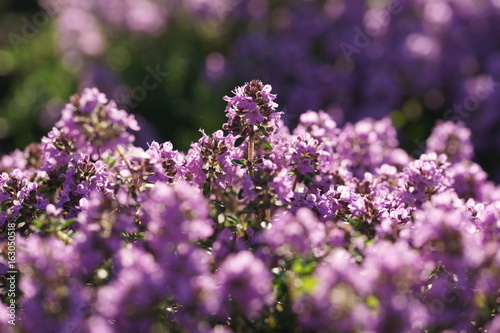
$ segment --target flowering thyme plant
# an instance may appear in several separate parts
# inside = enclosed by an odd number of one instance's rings
[[[61,119],[42,141],[0,159],[0,267],[3,283],[12,267],[8,249],[12,228],[15,232],[19,278],[15,294],[4,287],[0,292],[1,331],[13,328],[15,332],[245,332],[249,331],[292,332],[497,332],[500,328],[500,238],[500,189],[490,181],[478,165],[470,161],[473,153],[469,132],[462,124],[438,123],[428,141],[427,152],[415,160],[398,147],[396,132],[388,119],[367,119],[339,128],[326,112],[308,111],[301,116],[299,125],[291,131],[283,125],[270,86],[255,80],[235,89],[233,97],[225,96],[227,120],[222,129],[208,136],[204,131],[187,153],[177,151],[170,143],[151,142],[147,150],[134,146],[131,132],[139,129],[136,121],[95,89],[86,89],[63,108]],[[19,309],[15,327],[7,324],[10,303]]]

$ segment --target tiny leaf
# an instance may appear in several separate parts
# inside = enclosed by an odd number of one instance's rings
[[[260,138],[259,139],[264,146],[266,148],[272,150],[273,148],[268,142]]]
[[[238,147],[242,145],[246,138],[244,137],[240,137],[236,139],[234,145],[236,147]]]
[[[237,224],[241,222],[236,218],[230,215],[226,215],[226,219],[232,223],[235,224]]]
[[[302,281],[302,287],[303,291],[309,294],[313,292],[317,284],[317,281],[315,277],[311,276],[306,276],[301,279]]]
[[[261,125],[257,125],[257,126],[263,135],[268,136],[269,136],[269,132]]]
[[[78,221],[77,220],[76,218],[72,218],[74,219],[70,219],[66,221],[65,220],[65,224],[64,222],[60,227],[61,231],[63,229],[65,229],[69,227]]]
[[[209,193],[211,189],[211,183],[208,181],[206,181],[203,186],[203,190],[202,191],[204,196],[207,196]]]
[[[244,208],[242,212],[247,213],[255,213],[256,211],[256,204],[251,202],[252,203],[250,203]]]
[[[225,204],[221,201],[217,200],[212,200],[213,203],[219,207],[224,208],[225,208]]]
[[[242,159],[233,159],[232,158],[231,163],[237,166],[244,167],[246,167],[246,160]]]

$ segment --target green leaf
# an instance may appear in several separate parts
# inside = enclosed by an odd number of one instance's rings
[[[300,173],[298,173],[297,176],[297,181],[300,183],[304,181],[305,177],[305,175]]]
[[[204,196],[207,196],[210,192],[211,188],[211,184],[210,181],[205,181],[205,183],[204,183],[202,191]]]
[[[316,183],[313,178],[313,174],[309,173],[309,174],[304,175],[304,180],[305,180],[309,183]]]
[[[302,288],[304,292],[309,294],[313,292],[317,284],[317,283],[316,279],[312,276],[306,276],[302,278]]]
[[[366,299],[366,304],[370,307],[374,309],[378,309],[380,307],[380,303],[378,298],[376,296],[372,295]]]
[[[252,202],[250,203],[244,208],[242,212],[247,213],[255,213],[256,211],[257,205],[254,203]]]
[[[212,200],[212,204],[213,203],[219,207],[221,208],[225,208],[225,204],[221,201],[217,200]]]
[[[76,220],[78,219],[74,218],[68,220],[60,226],[60,230],[65,229],[69,227],[78,221]]]
[[[260,142],[264,145],[265,148],[272,150],[273,148],[268,142],[260,138],[259,137]]]
[[[16,221],[17,224],[19,224],[26,221],[26,216],[21,215],[21,216],[18,217]]]
[[[226,215],[226,219],[230,222],[234,224],[238,224],[241,222],[238,219],[233,216],[229,215]]]
[[[303,272],[303,263],[301,259],[300,259],[293,261],[291,268],[295,273],[299,274]]]
[[[359,229],[361,227],[362,223],[362,221],[351,218],[353,217],[347,216],[346,217],[346,221],[352,225],[355,229]]]
[[[43,227],[44,223],[43,221],[39,219],[34,219],[30,225],[31,230],[32,230],[38,233],[39,231],[40,233]]]
[[[232,158],[231,163],[237,166],[244,167],[242,168],[246,167],[246,160],[244,159],[233,159]]]
[[[247,137],[240,137],[236,139],[234,145],[236,147],[238,147],[242,145],[246,138]]]
[[[264,136],[268,136],[270,135],[268,131],[261,125],[257,125],[257,126],[261,132]]]
[[[317,262],[311,262],[306,265],[305,266],[303,270],[304,274],[308,274],[312,273],[312,272],[315,268],[317,264],[315,263]]]

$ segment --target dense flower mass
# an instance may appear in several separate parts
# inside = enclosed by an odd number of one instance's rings
[[[171,1],[166,0],[106,1],[88,0],[84,4],[76,0],[38,0],[40,6],[55,17],[56,38],[65,59],[85,73],[83,81],[109,87],[109,78],[121,76],[105,64],[105,54],[120,45],[112,40],[122,31],[136,39],[147,35],[155,41],[162,31],[177,33],[176,21],[188,21],[190,25],[213,28],[209,22],[216,22],[222,32],[219,36],[222,46],[203,54],[205,64],[195,64],[204,67],[209,84],[235,82],[251,74],[263,78],[280,91],[280,101],[291,115],[298,116],[309,108],[330,110],[339,123],[361,120],[368,115],[380,118],[400,107],[409,124],[424,122],[428,116],[466,122],[473,132],[476,149],[483,153],[493,149],[498,153],[499,136],[496,127],[500,119],[496,111],[499,107],[498,83],[500,79],[499,28],[496,24],[500,16],[500,6],[498,0],[386,0],[380,1],[358,0],[279,0],[270,2],[254,0],[193,0]],[[260,118],[259,112],[248,112],[253,122]]]
[[[0,330],[8,331],[5,321],[12,303],[18,309],[14,332],[168,332],[430,332],[498,332],[500,325],[500,190],[471,159],[473,154],[469,131],[463,123],[440,122],[429,138],[426,153],[414,158],[399,148],[396,132],[389,119],[366,119],[340,128],[327,112],[306,111],[293,132],[284,126],[270,85],[254,80],[234,90],[234,97],[225,96],[227,121],[222,129],[210,135],[201,130],[201,138],[185,153],[175,150],[171,143],[151,142],[148,149],[136,147],[129,131],[138,129],[136,121],[95,89],[85,90],[63,109],[61,119],[40,144],[31,145],[0,160],[0,269],[4,283],[16,268],[19,281],[13,293],[6,282],[0,291]],[[16,257],[9,255],[15,243]]]

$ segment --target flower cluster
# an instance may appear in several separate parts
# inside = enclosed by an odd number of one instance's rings
[[[500,104],[497,90],[500,74],[499,38],[498,29],[493,23],[500,18],[500,6],[496,0],[412,1],[405,0],[361,1],[352,6],[348,0],[321,0],[310,2],[298,0],[268,2],[252,0],[194,0],[172,1],[164,0],[106,1],[89,0],[84,4],[76,0],[38,0],[39,5],[55,18],[56,40],[64,54],[63,61],[73,70],[81,71],[80,86],[95,85],[106,88],[125,104],[134,98],[128,93],[110,87],[121,85],[120,75],[106,58],[106,50],[119,55],[123,41],[116,43],[116,37],[124,33],[135,41],[144,36],[151,38],[145,45],[158,42],[165,31],[168,42],[181,31],[190,40],[199,38],[216,46],[189,56],[202,61],[193,63],[193,68],[205,67],[205,86],[219,83],[219,87],[248,78],[249,74],[265,78],[280,92],[280,103],[287,106],[287,111],[296,118],[308,108],[331,110],[338,122],[357,121],[369,115],[380,118],[399,108],[403,112],[395,111],[400,124],[409,123],[408,134],[423,122],[429,127],[436,117],[457,121],[467,121],[473,133],[476,150],[482,154],[492,150],[498,153],[498,135],[495,125],[499,120],[497,110]],[[255,122],[262,118],[259,111],[249,109],[246,116]],[[196,33],[184,27],[201,25],[212,33]],[[126,51],[123,56],[128,59],[130,54]],[[499,180],[500,173],[491,176]],[[457,32],[450,39],[450,32]]]
[[[224,99],[227,103],[226,111],[228,118],[228,123],[222,127],[234,135],[241,135],[245,137],[254,134],[255,130],[254,125],[260,129],[263,133],[273,133],[277,125],[278,116],[280,113],[276,112],[277,105],[274,101],[276,95],[270,93],[271,89],[271,85],[264,85],[258,80],[254,80],[241,87],[237,87],[234,91],[234,97],[225,96]]]
[[[148,149],[135,147],[129,130],[137,129],[136,121],[94,89],[86,90],[64,108],[61,119],[42,142],[0,159],[1,273],[7,272],[6,224],[15,225],[18,241],[19,290],[14,300],[2,287],[0,313],[8,313],[7,305],[14,301],[19,311],[16,331],[65,332],[78,328],[82,332],[152,332],[175,331],[200,332],[284,331],[311,332],[390,332],[497,331],[499,326],[500,291],[500,190],[471,159],[470,132],[462,125],[444,121],[436,126],[428,142],[428,152],[414,159],[398,147],[396,132],[388,119],[367,119],[339,128],[327,112],[307,111],[294,131],[282,126],[270,86],[255,80],[235,89],[235,97],[226,97],[228,121],[222,129],[208,136],[204,131],[187,153],[176,151],[170,142],[150,144]]]
[[[225,62],[226,76],[242,80],[250,74],[265,78],[280,94],[279,103],[285,105],[290,114],[299,115],[309,108],[330,110],[338,122],[357,121],[369,116],[381,118],[398,109],[405,115],[406,121],[412,125],[426,122],[429,117],[466,122],[474,134],[475,149],[480,152],[498,151],[498,134],[494,125],[499,121],[498,110],[500,100],[498,96],[499,66],[497,27],[482,22],[494,22],[500,18],[500,6],[496,0],[472,1],[467,0],[439,1],[428,0],[414,1],[403,0],[371,1],[325,0],[310,2],[297,0],[267,4],[245,0],[241,6],[237,6],[232,14],[249,27],[260,26],[260,30],[250,28],[241,31],[232,43]],[[456,139],[461,140],[463,131],[457,129]],[[449,37],[453,31],[461,31],[460,36]],[[468,157],[471,151],[466,148],[461,154]],[[454,144],[449,144],[450,152],[455,150]]]

